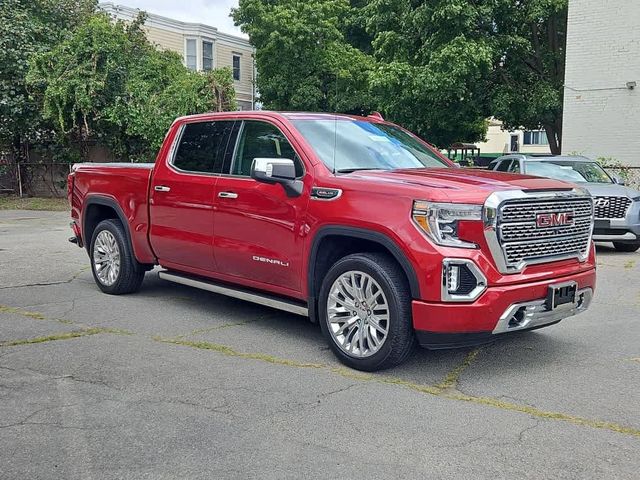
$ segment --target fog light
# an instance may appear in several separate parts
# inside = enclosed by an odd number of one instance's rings
[[[463,259],[443,259],[442,284],[442,300],[452,302],[464,302],[473,301],[479,297],[487,287],[487,281],[485,277],[478,267],[471,260]]]
[[[455,293],[458,289],[460,285],[459,280],[460,265],[452,265],[447,268],[447,288],[449,293]]]

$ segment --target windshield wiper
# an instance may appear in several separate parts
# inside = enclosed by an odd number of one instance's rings
[[[358,171],[369,170],[387,170],[387,169],[380,167],[360,167],[358,168],[354,168],[342,169],[336,170],[336,173],[350,173]]]

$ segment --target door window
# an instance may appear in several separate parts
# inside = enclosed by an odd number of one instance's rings
[[[498,171],[506,172],[510,171],[510,167],[512,162],[512,160],[508,159],[500,162],[496,169]]]
[[[520,162],[517,160],[513,160],[510,166],[508,171],[512,173],[520,173]]]
[[[280,158],[293,160],[296,168],[296,176],[301,177],[303,173],[302,163],[283,133],[278,128],[271,124],[260,121],[245,121],[242,129],[235,156],[231,169],[231,174],[241,176],[250,176],[251,167],[252,163],[255,158]]]
[[[182,133],[172,164],[177,169],[188,172],[201,173],[221,173],[223,165],[227,146],[232,150],[235,142],[228,141],[233,137],[234,121],[217,121],[215,122],[207,122],[189,123],[184,126]]]

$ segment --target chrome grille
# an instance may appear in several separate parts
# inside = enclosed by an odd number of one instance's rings
[[[518,199],[508,200],[499,207],[496,227],[498,240],[507,268],[520,269],[523,263],[539,263],[573,256],[583,257],[588,254],[593,222],[592,211],[593,213],[592,198],[583,196],[534,199]],[[537,227],[537,216],[542,213],[571,213],[574,224],[544,227]]]
[[[628,210],[632,202],[631,198],[619,196],[596,196],[594,199],[594,208],[595,218],[600,219],[625,218]]]

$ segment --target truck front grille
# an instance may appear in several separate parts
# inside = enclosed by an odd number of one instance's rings
[[[594,199],[594,203],[595,219],[612,219],[625,218],[628,210],[632,202],[631,198],[620,196],[596,196]]]
[[[584,196],[535,199],[513,199],[505,201],[498,209],[496,227],[497,239],[503,258],[504,264],[508,270],[520,270],[524,264],[558,260],[562,258],[584,257],[588,254],[593,225],[593,206],[591,198]]]

